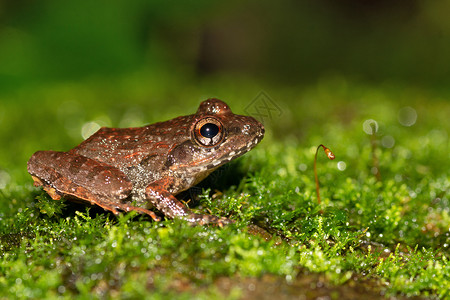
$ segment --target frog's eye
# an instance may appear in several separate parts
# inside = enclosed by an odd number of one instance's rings
[[[218,134],[220,130],[218,126],[216,124],[212,123],[207,123],[200,128],[200,133],[202,137],[209,138],[213,138]]]
[[[194,129],[194,134],[196,141],[200,144],[204,146],[208,146],[209,147],[214,146],[221,142],[223,138],[223,127],[221,123],[217,119],[209,117],[201,120],[196,123]]]

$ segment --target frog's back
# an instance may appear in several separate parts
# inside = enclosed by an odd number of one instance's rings
[[[143,160],[150,156],[165,156],[173,146],[184,140],[189,129],[186,118],[191,116],[184,116],[169,121],[157,123],[142,127],[130,128],[111,128],[103,127],[76,147],[69,152],[79,154],[122,169],[138,164]]]

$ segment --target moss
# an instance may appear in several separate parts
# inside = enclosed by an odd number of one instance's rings
[[[374,296],[391,295],[448,297],[450,269],[449,262],[449,186],[448,134],[450,127],[448,102],[430,97],[414,97],[400,89],[370,87],[352,82],[337,102],[332,93],[333,82],[298,90],[274,88],[272,93],[287,101],[273,99],[281,109],[281,116],[266,120],[267,135],[261,145],[235,162],[220,169],[196,189],[182,196],[195,211],[231,217],[236,223],[225,228],[195,227],[178,220],[152,222],[149,218],[130,213],[116,217],[98,208],[51,200],[43,191],[33,187],[24,164],[35,150],[46,149],[66,150],[80,142],[83,125],[91,121],[101,125],[118,126],[127,122],[135,116],[152,122],[194,112],[197,104],[194,100],[178,105],[166,105],[171,98],[170,81],[157,88],[148,88],[148,95],[130,96],[126,103],[108,101],[102,92],[107,86],[108,93],[127,98],[125,85],[93,81],[76,84],[64,84],[21,93],[4,102],[0,136],[3,145],[0,149],[0,297],[35,298],[71,297],[130,298],[149,296],[156,298],[221,298],[258,297],[258,288],[270,295],[342,295],[350,290],[363,291]],[[253,92],[244,82],[233,91],[221,87],[219,81],[181,87],[179,99],[199,99],[206,89],[228,101],[234,112],[242,114],[246,105],[238,104]],[[313,167],[314,151],[320,142],[330,147],[338,158],[329,162],[323,154],[319,154],[318,168],[322,200],[320,205],[316,201]],[[397,121],[397,112],[404,106],[412,106],[419,116],[413,126],[405,127]],[[363,131],[363,122],[373,118],[378,124],[378,132],[372,137]],[[373,175],[374,157],[377,158],[381,181]],[[143,98],[155,100],[146,103]]]

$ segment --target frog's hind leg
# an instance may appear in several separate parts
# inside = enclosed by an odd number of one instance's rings
[[[140,213],[149,214],[155,221],[160,219],[155,213],[146,209],[129,205],[121,202],[130,195],[132,188],[132,184],[123,172],[116,168],[105,163],[99,162],[81,155],[63,152],[45,151],[39,151],[34,154],[28,162],[28,171],[32,176],[35,185],[38,186],[42,185],[44,189],[54,200],[58,200],[63,196],[70,198],[80,199],[99,206],[116,214],[119,213],[118,209],[126,211],[134,210]]]
[[[107,202],[103,199],[97,195],[92,195],[89,191],[73,182],[59,175],[55,170],[48,167],[43,167],[47,174],[52,174],[52,178],[57,178],[57,182],[53,184],[44,179],[40,179],[40,178],[33,175],[32,176],[35,186],[42,186],[44,190],[48,193],[53,200],[60,200],[62,196],[72,199],[77,199],[82,200],[79,202],[87,201],[92,205],[96,205],[100,206],[106,210],[112,211],[114,214],[118,214],[119,212],[115,206]]]

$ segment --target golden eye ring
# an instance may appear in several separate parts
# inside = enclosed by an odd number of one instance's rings
[[[220,143],[223,139],[224,135],[224,131],[223,126],[221,122],[215,118],[208,117],[198,121],[194,126],[194,135],[196,142],[203,146],[210,147],[215,146]]]

